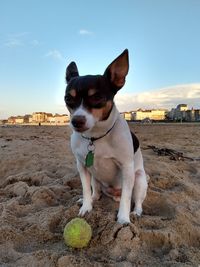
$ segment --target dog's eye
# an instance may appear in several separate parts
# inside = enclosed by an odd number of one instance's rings
[[[65,96],[65,101],[69,101],[74,98],[69,94],[68,94],[66,95]]]
[[[71,103],[69,102],[73,101],[73,97],[72,96],[68,94],[68,95],[65,96],[65,100],[66,104]]]
[[[106,101],[106,99],[103,95],[97,94],[95,94],[91,96],[90,95],[89,100],[92,102],[99,102]]]
[[[69,94],[68,93],[65,97],[65,102],[67,106],[73,109],[74,108],[78,106],[79,104],[78,98],[77,100],[75,97],[73,97]]]
[[[104,106],[106,102],[106,97],[102,95],[97,93],[98,94],[95,94],[89,97],[88,100],[88,104],[93,107],[96,108],[100,108]]]

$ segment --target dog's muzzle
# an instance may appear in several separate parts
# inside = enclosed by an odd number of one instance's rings
[[[73,116],[71,120],[71,123],[73,127],[76,131],[81,132],[85,131],[86,129],[85,124],[86,126],[86,118],[85,116],[77,115],[75,116]]]

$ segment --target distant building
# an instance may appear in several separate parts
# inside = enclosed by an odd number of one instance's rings
[[[8,123],[11,124],[15,124],[16,122],[16,117],[12,116],[8,118]]]
[[[182,111],[182,116],[181,120],[184,121],[195,121],[195,110],[194,109],[190,109],[192,110]]]
[[[47,122],[51,124],[55,124],[55,118],[52,114],[52,116],[48,116],[47,118]]]
[[[138,109],[137,111],[123,112],[122,111],[121,115],[125,120],[129,121],[133,120],[140,121],[147,119],[154,120],[154,121],[165,120],[166,118],[166,116],[167,110],[163,109],[159,109],[147,110]]]
[[[179,121],[185,121],[189,122],[200,121],[200,110],[198,109],[193,109],[195,108],[189,109],[187,104],[179,104],[177,107],[172,109],[168,114],[168,116],[170,120]]]
[[[166,116],[166,112],[168,112],[164,109],[160,109],[146,110],[138,109],[140,110],[135,111],[133,114],[133,119],[139,121],[141,121],[145,119],[148,119],[156,121],[165,120]]]
[[[70,119],[68,115],[64,114],[63,115],[57,114],[56,113],[53,117],[53,115],[48,117],[47,120],[48,123],[53,124],[64,124],[68,122],[69,122]]]
[[[61,114],[57,114],[53,115],[52,113],[40,112],[34,112],[32,115],[28,114],[27,114],[23,116],[12,116],[8,118],[8,123],[10,124],[35,123],[48,123],[57,125],[58,124],[64,124],[70,121],[69,115],[65,114],[59,115]],[[3,121],[0,122],[3,123]]]
[[[200,121],[200,109],[196,109],[195,112],[195,121]]]
[[[61,115],[57,114],[53,117],[55,117],[55,123],[57,124],[61,123],[61,124],[69,122],[69,120],[70,120],[68,115],[65,114]]]
[[[15,122],[16,124],[20,124],[24,123],[24,117],[22,116],[19,116],[15,117]]]
[[[4,119],[2,120],[0,120],[0,124],[3,125],[8,123],[8,120]]]
[[[7,121],[8,121],[8,124],[20,124],[24,123],[24,117],[22,116],[12,116],[10,117],[9,117]]]
[[[174,120],[176,110],[175,112],[175,108],[172,108],[171,111],[170,110],[167,114],[167,119],[172,121],[173,120]]]
[[[123,118],[128,121],[129,121],[133,120],[133,116],[132,112],[123,112],[121,113],[120,113],[122,117]]]
[[[182,120],[186,120],[186,117],[187,119],[189,115],[188,111],[189,109],[187,104],[179,104],[175,109],[174,116],[174,120],[178,120],[176,121]]]
[[[181,104],[177,105],[177,108],[176,109],[180,111],[187,111],[189,109],[187,104]]]
[[[24,117],[24,123],[32,123],[32,115],[26,114]]]
[[[34,112],[32,115],[32,122],[43,123],[41,122],[46,122],[48,121],[48,117],[52,117],[52,114],[51,113],[39,112]]]

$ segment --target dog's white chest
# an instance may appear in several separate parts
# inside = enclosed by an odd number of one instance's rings
[[[98,140],[94,142],[94,161],[92,166],[88,168],[89,171],[92,175],[94,177],[102,183],[110,185],[115,185],[119,183],[120,175],[120,170],[117,164],[117,161],[114,154],[114,150],[109,145],[109,144],[100,140]],[[76,146],[72,147],[74,153],[76,157],[84,166],[86,162],[86,157],[89,151],[90,146],[89,145],[89,141],[87,140],[82,140],[78,143],[76,139]],[[72,138],[72,142],[73,144],[73,140]]]
[[[96,154],[94,157],[94,164],[93,166],[89,168],[89,170],[94,177],[102,183],[109,185],[115,186],[120,178],[120,170],[115,159],[110,155],[111,156],[108,155],[104,156]]]

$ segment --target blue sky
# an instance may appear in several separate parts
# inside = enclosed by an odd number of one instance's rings
[[[63,99],[65,88],[65,82],[64,78],[66,66],[73,60],[78,64],[80,75],[91,74],[102,74],[109,63],[127,47],[130,51],[130,68],[126,84],[117,97],[117,101],[120,110],[128,110],[140,107],[154,108],[159,107],[171,108],[182,101],[188,103],[196,108],[200,108],[200,15],[200,0],[125,0],[121,1],[117,0],[97,1],[87,0],[83,1],[53,0],[0,0],[0,119],[13,115],[21,115],[38,111],[66,113],[65,105]]]

